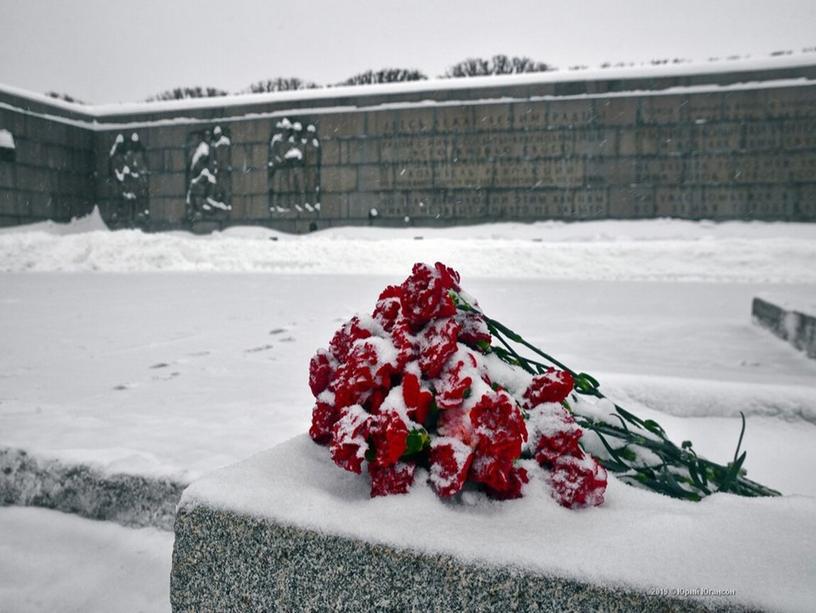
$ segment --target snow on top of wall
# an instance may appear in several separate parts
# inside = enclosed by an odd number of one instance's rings
[[[102,117],[119,114],[152,113],[306,100],[317,100],[351,96],[381,95],[468,89],[553,83],[646,78],[675,77],[710,74],[806,67],[816,65],[816,54],[794,54],[785,56],[751,57],[732,60],[653,65],[647,64],[633,66],[551,71],[547,72],[462,78],[439,79],[396,83],[333,87],[255,94],[238,94],[218,97],[163,101],[86,105],[68,102],[9,85],[0,84],[0,92],[24,98],[91,117]]]
[[[0,129],[0,148],[10,149],[14,149],[15,147],[14,139],[12,133],[9,131],[4,129]]]
[[[465,561],[521,567],[529,571],[582,580],[605,586],[627,585],[642,589],[657,588],[726,590],[734,594],[712,598],[693,593],[694,599],[722,604],[735,602],[780,611],[807,611],[816,599],[814,536],[816,532],[816,498],[805,496],[752,499],[718,493],[696,504],[629,487],[611,477],[604,506],[580,511],[562,509],[548,494],[541,471],[531,466],[532,480],[521,500],[494,502],[475,492],[466,493],[460,502],[442,501],[432,492],[421,469],[410,494],[369,499],[369,480],[334,467],[325,449],[314,444],[305,434],[195,482],[183,494],[180,509],[203,505],[269,519],[278,523],[422,552],[452,555]]]
[[[763,292],[758,297],[782,308],[789,311],[793,311],[816,318],[816,295],[805,298],[784,292],[775,292],[771,293]]]

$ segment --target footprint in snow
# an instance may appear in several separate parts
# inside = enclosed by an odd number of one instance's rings
[[[261,346],[250,348],[245,350],[245,353],[253,353],[265,351],[272,349],[273,349],[274,346],[270,344],[266,344]]]
[[[154,376],[153,375],[152,380],[159,381],[167,381],[171,380],[176,377],[180,376],[180,372],[175,371],[168,374],[170,375],[164,376]]]

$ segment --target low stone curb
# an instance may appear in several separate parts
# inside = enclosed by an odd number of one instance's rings
[[[271,521],[202,506],[180,508],[176,519],[171,586],[171,602],[174,612],[285,611],[522,611],[695,612],[702,611],[739,612],[750,610],[724,601],[681,599],[643,593],[631,589],[604,587],[508,567],[494,567],[464,562],[450,556],[425,554],[288,526]]]
[[[126,526],[142,527],[151,526],[166,530],[173,530],[176,505],[186,484],[171,480],[124,474],[107,475],[86,465],[66,464],[57,460],[36,457],[21,449],[0,447],[0,505],[38,506],[78,514],[88,518],[113,521]]]
[[[755,323],[767,329],[799,350],[805,352],[808,357],[816,359],[816,312],[807,312],[786,306],[783,301],[773,301],[769,298],[763,297],[754,297],[752,304],[752,318]]]

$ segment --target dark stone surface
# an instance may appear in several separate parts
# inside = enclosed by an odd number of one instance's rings
[[[527,572],[517,568],[480,566],[443,555],[428,555],[276,524],[270,521],[198,506],[180,509],[176,519],[170,601],[175,612],[282,611],[557,611],[657,612],[744,611],[748,609],[728,603],[728,598],[687,600],[648,594],[623,587],[610,588]]]
[[[94,519],[109,520],[128,526],[152,526],[170,531],[173,526],[176,505],[186,484],[166,479],[156,479],[124,474],[107,475],[83,465],[68,465],[55,460],[38,458],[20,449],[0,448],[0,505],[17,505],[38,506],[77,514]]]
[[[786,341],[811,358],[816,358],[816,312],[803,312],[774,303],[773,299],[755,297],[752,303],[752,318],[755,323],[767,329],[780,338]]]

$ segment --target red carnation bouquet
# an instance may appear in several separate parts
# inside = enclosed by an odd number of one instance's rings
[[[433,266],[417,263],[403,284],[384,288],[370,317],[356,316],[341,326],[325,349],[318,350],[310,362],[309,385],[316,399],[309,434],[316,443],[328,446],[332,460],[340,467],[360,475],[365,467],[371,480],[371,496],[408,493],[419,467],[426,470],[430,484],[441,497],[452,497],[466,488],[479,488],[492,498],[502,500],[521,497],[532,471],[540,471],[559,504],[571,508],[601,505],[610,469],[627,482],[693,501],[718,490],[747,495],[773,495],[778,493],[745,478],[738,446],[734,462],[722,467],[697,456],[688,440],[677,448],[654,421],[640,419],[605,399],[593,377],[573,371],[480,311],[477,301],[461,289],[459,273],[439,262]]]

